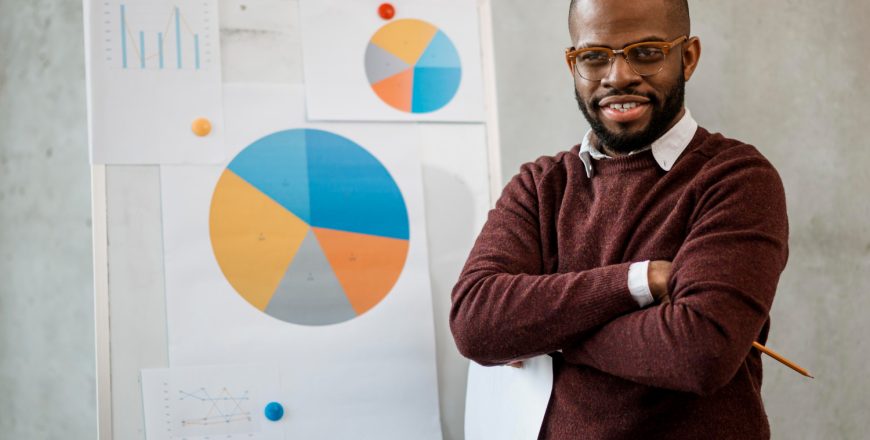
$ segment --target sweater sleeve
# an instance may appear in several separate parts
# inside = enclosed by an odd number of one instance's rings
[[[703,181],[712,182],[700,193],[688,235],[674,258],[669,286],[672,302],[642,310],[616,319],[564,350],[566,361],[589,366],[604,372],[646,385],[707,395],[729,383],[747,356],[767,319],[779,278],[788,258],[788,226],[784,190],[776,170],[758,153],[753,156],[730,160],[712,167],[716,170]]]
[[[530,163],[508,184],[484,226],[453,290],[450,324],[458,349],[465,356],[482,365],[498,365],[556,351],[563,348],[582,334],[638,307],[628,289],[627,279],[630,263],[607,266],[581,272],[545,274],[542,237],[555,236],[554,232],[540,226],[538,209],[540,205],[536,189],[536,180],[543,170]]]

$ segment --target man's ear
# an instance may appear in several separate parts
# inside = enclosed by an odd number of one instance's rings
[[[684,44],[684,48],[682,52],[683,62],[683,73],[685,81],[689,81],[693,74],[698,64],[701,53],[701,44],[698,37],[692,37]]]

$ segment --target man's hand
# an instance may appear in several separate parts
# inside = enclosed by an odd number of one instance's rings
[[[659,260],[649,262],[648,271],[648,282],[651,293],[657,303],[662,304],[670,304],[670,292],[668,292],[668,284],[672,269],[672,263],[668,261]]]
[[[672,262],[663,260],[658,260],[649,262],[648,269],[648,284],[652,295],[656,303],[663,304],[669,304],[671,301],[668,286],[672,270]],[[514,368],[523,368],[523,361],[516,361],[507,365]]]

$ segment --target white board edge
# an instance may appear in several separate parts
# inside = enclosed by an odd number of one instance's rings
[[[111,361],[110,338],[109,299],[109,283],[106,175],[105,165],[93,165],[91,173],[92,205],[92,222],[94,277],[95,354],[96,358],[97,433],[100,440],[109,440],[113,439],[112,426]]]
[[[498,109],[494,49],[491,0],[479,0],[478,6],[480,26],[481,49],[487,134],[487,141],[490,188],[490,207],[494,205],[500,194],[502,186],[501,157],[498,115]]]

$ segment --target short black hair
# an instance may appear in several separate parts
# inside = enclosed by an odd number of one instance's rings
[[[680,25],[680,27],[684,28],[687,36],[690,36],[690,16],[688,0],[666,0],[669,6],[669,13]],[[573,11],[574,7],[578,0],[571,0],[569,8],[569,14]]]

